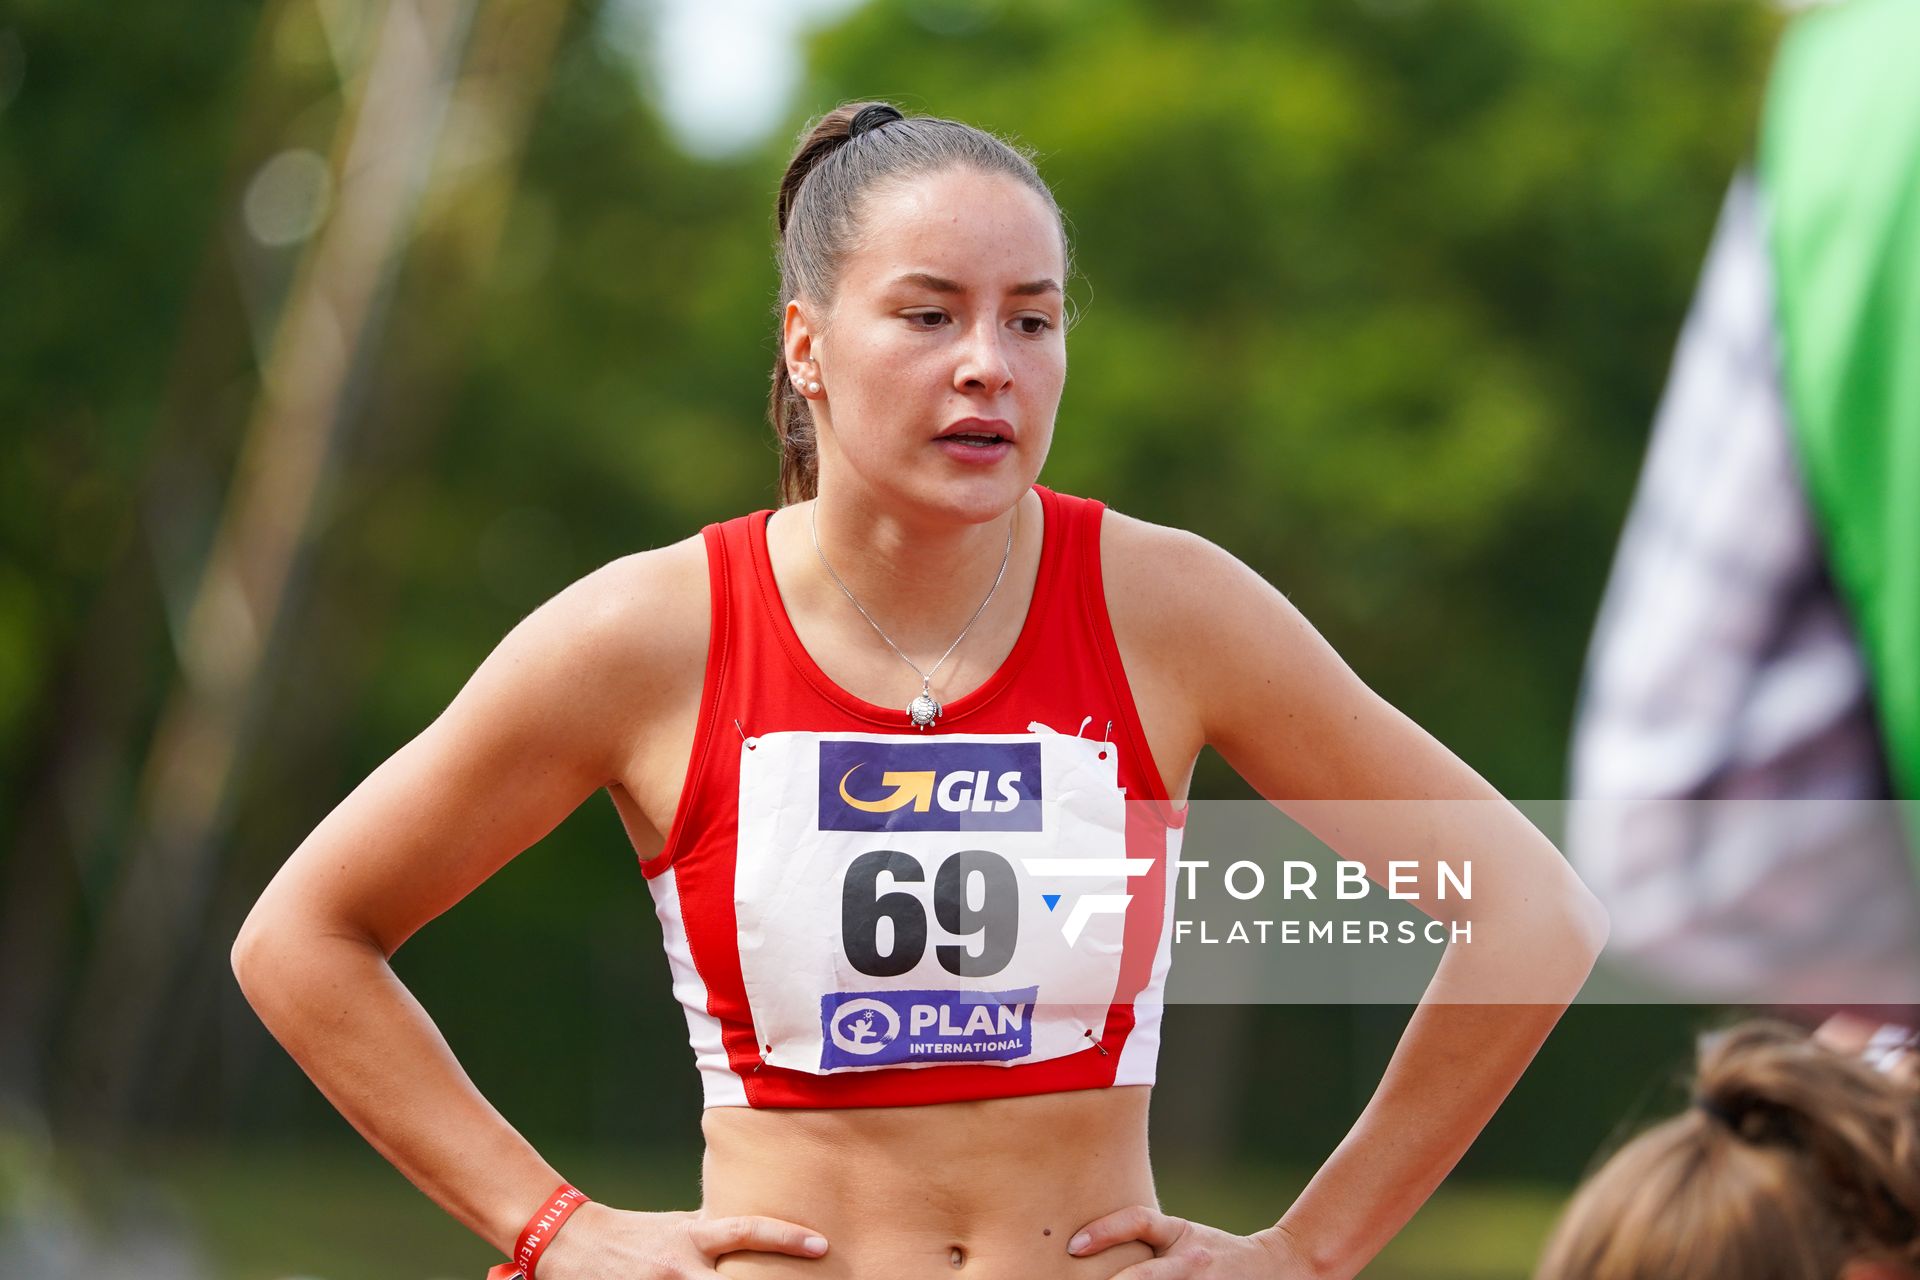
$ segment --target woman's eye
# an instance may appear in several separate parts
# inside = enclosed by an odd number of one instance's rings
[[[1031,336],[1036,336],[1053,327],[1052,322],[1045,317],[1035,316],[1024,316],[1019,318],[1018,323],[1026,327],[1022,331]]]
[[[913,327],[934,328],[939,324],[919,324],[918,322],[928,320],[938,322],[946,320],[944,313],[933,311],[928,312],[910,313],[907,317]]]

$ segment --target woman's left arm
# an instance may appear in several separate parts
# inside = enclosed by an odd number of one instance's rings
[[[1497,1109],[1586,979],[1607,937],[1606,913],[1548,841],[1477,773],[1363,684],[1288,600],[1239,560],[1198,536],[1122,518],[1112,536],[1129,554],[1107,554],[1109,600],[1153,600],[1157,609],[1125,605],[1150,662],[1182,690],[1208,742],[1258,791],[1344,857],[1363,864],[1372,880],[1387,883],[1389,861],[1416,865],[1420,907],[1441,919],[1470,927],[1471,941],[1450,943],[1375,1092],[1348,1135],[1276,1225],[1249,1238],[1236,1238],[1137,1206],[1088,1225],[1094,1243],[1104,1248],[1117,1238],[1148,1238],[1163,1259],[1196,1252],[1207,1274],[1345,1279],[1357,1275],[1438,1187]],[[1471,859],[1472,897],[1437,897],[1438,863],[1444,856],[1458,868],[1462,853]]]

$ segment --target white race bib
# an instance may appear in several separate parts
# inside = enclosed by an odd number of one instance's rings
[[[761,1056],[769,1064],[816,1074],[942,1063],[1037,1063],[1094,1046],[1118,987],[1129,879],[1151,871],[1152,859],[1126,857],[1126,801],[1119,784],[1116,746],[1032,726],[1039,733],[911,738],[895,734],[775,732],[742,743],[735,898],[741,966]]]

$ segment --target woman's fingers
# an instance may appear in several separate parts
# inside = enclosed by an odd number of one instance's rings
[[[1068,1252],[1076,1256],[1088,1256],[1126,1241],[1137,1240],[1145,1242],[1158,1253],[1165,1252],[1187,1230],[1186,1220],[1169,1216],[1149,1206],[1136,1204],[1116,1211],[1087,1224],[1069,1241]]]
[[[1912,1028],[1899,1024],[1879,1022],[1844,1012],[1828,1018],[1813,1034],[1814,1041],[1843,1054],[1858,1054],[1870,1065],[1903,1083],[1920,1083],[1920,1056],[1915,1050],[1920,1038]]]
[[[1905,1025],[1886,1023],[1875,1028],[1861,1052],[1868,1064],[1898,1080],[1909,1083],[1913,1077],[1913,1062],[1916,1045],[1920,1045],[1920,1033]]]
[[[1203,1276],[1209,1273],[1212,1257],[1210,1251],[1204,1248],[1194,1248],[1173,1256],[1159,1257],[1132,1265],[1115,1274],[1114,1280],[1185,1280],[1189,1277]]]
[[[818,1257],[827,1251],[827,1241],[813,1229],[770,1217],[744,1215],[718,1218],[695,1218],[688,1227],[695,1246],[710,1257],[737,1251],[771,1252],[806,1257]]]
[[[1814,1041],[1843,1054],[1857,1054],[1865,1048],[1879,1024],[1874,1021],[1846,1011],[1842,1011],[1829,1016],[1810,1036]]]

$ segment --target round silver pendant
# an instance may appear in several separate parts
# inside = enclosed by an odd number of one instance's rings
[[[914,725],[923,730],[935,722],[942,709],[939,703],[929,693],[923,692],[912,700],[907,709],[907,714]]]

